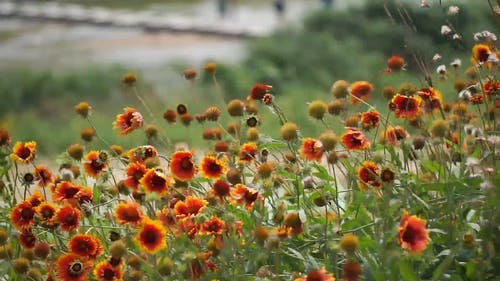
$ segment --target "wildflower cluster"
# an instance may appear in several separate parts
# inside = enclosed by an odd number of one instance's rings
[[[201,113],[193,115],[183,103],[157,114],[153,113],[138,93],[135,74],[126,74],[122,81],[127,88],[133,88],[149,117],[135,108],[126,107],[111,125],[122,138],[143,130],[149,143],[126,148],[108,144],[92,126],[80,132],[85,144],[73,143],[58,159],[58,168],[38,165],[36,141],[12,143],[8,131],[0,128],[0,189],[4,216],[0,223],[0,259],[7,261],[0,266],[19,280],[56,280],[69,281],[92,280],[284,280],[357,280],[442,279],[444,275],[484,280],[495,278],[494,234],[498,220],[497,196],[498,120],[500,82],[496,76],[499,69],[495,39],[473,45],[470,66],[452,99],[447,101],[437,86],[403,84],[399,88],[389,85],[379,90],[369,81],[335,81],[331,87],[332,101],[313,100],[303,109],[323,131],[319,136],[303,136],[298,120],[289,120],[270,84],[257,83],[240,99],[229,100],[225,109],[212,104]],[[175,146],[163,132],[178,122],[187,127],[195,120],[204,128],[199,133],[208,145],[193,150],[185,146]],[[279,130],[280,139],[262,131],[261,109],[267,109],[277,117],[271,120]],[[387,59],[386,75],[398,75],[409,64],[399,55]],[[76,113],[91,122],[91,105],[83,101],[75,106]],[[197,70],[189,69],[182,74],[190,83],[196,83]],[[378,109],[369,103],[374,99],[386,99],[386,108]],[[216,65],[210,62],[203,69],[215,78]],[[230,121],[226,126],[220,120],[227,117]],[[459,13],[457,8],[450,9],[449,14]],[[444,27],[442,34],[452,32]]]

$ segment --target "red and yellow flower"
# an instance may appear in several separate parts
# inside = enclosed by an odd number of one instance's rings
[[[254,160],[257,153],[257,145],[254,143],[246,143],[241,146],[239,154],[239,161],[242,162],[248,163],[253,161]]]
[[[125,170],[127,177],[124,182],[126,186],[134,190],[138,190],[138,188],[140,181],[145,174],[146,174],[147,170],[146,166],[141,163],[137,162],[133,162],[135,163],[130,163]]]
[[[389,126],[385,132],[381,134],[381,142],[384,143],[388,143],[393,146],[397,146],[399,141],[403,140],[409,137],[408,133],[403,127],[399,126],[394,126],[396,127]]]
[[[143,163],[146,159],[155,158],[157,157],[158,153],[155,147],[154,147],[150,145],[143,145],[145,146],[140,146],[132,149],[126,152],[125,154],[127,158],[128,158],[130,163],[134,163],[138,162]]]
[[[265,84],[261,83],[256,83],[252,88],[250,92],[248,99],[253,100],[262,100],[265,95],[265,93],[266,95],[271,88],[272,90],[272,86],[270,85]]]
[[[196,172],[196,167],[193,161],[193,156],[192,152],[188,151],[178,151],[173,153],[171,157],[170,166],[170,170],[174,178],[181,181],[190,181],[194,176]]]
[[[347,149],[356,150],[364,150],[370,147],[371,144],[364,134],[357,129],[355,128],[348,127],[347,129],[348,131],[342,135],[341,136],[341,140],[343,144]]]
[[[76,234],[72,236],[68,243],[69,252],[73,253],[79,256],[94,260],[103,253],[103,247],[100,240],[94,236],[83,234]]]
[[[94,178],[98,178],[101,173],[108,167],[107,160],[105,157],[102,157],[101,153],[97,151],[90,151],[85,157],[85,161],[83,162],[83,166],[87,175],[88,175]]]
[[[119,224],[129,224],[133,226],[137,226],[141,221],[143,217],[142,211],[141,210],[139,204],[138,204],[134,202],[123,202],[119,204],[118,205],[115,210],[115,216]]]
[[[489,46],[484,44],[477,44],[473,47],[472,52],[472,58],[478,63],[483,63],[487,62],[491,54],[491,50]]]
[[[31,228],[34,224],[35,210],[29,201],[22,201],[15,206],[12,210],[10,215],[10,219],[12,224],[16,229],[20,230],[27,229]]]
[[[417,92],[418,96],[422,99],[424,113],[430,113],[438,111],[441,108],[443,99],[440,91],[431,87],[427,87],[429,88],[424,88],[420,90]]]
[[[59,257],[56,263],[56,274],[57,280],[62,281],[82,281],[87,280],[87,276],[92,266],[91,262],[84,258],[73,253],[67,253],[69,254],[64,254]]]
[[[36,241],[36,237],[33,233],[31,229],[24,229],[26,230],[22,230],[19,234],[18,239],[22,247],[26,248],[27,249],[31,249],[35,247]]]
[[[140,181],[142,185],[147,192],[154,192],[161,196],[165,196],[168,192],[170,187],[174,184],[174,180],[171,178],[165,175],[161,172],[154,169],[149,169],[144,175]]]
[[[113,266],[108,260],[104,260],[104,261],[99,262],[95,267],[93,271],[94,276],[96,277],[98,281],[121,281],[123,277],[123,271],[121,267],[119,266]]]
[[[72,206],[70,205],[65,205],[58,210],[56,214],[56,219],[62,231],[64,231],[68,232],[73,230],[77,228],[79,224],[80,218],[80,211]]]
[[[296,278],[295,281],[335,281],[335,279],[332,274],[328,273],[324,268],[320,269],[309,272],[307,276],[299,278]]]
[[[66,200],[70,200],[75,198],[76,194],[80,191],[82,187],[78,185],[74,185],[73,183],[67,181],[63,181],[57,184],[54,192],[52,198],[55,202],[63,202]]]
[[[317,161],[317,162],[321,161],[322,156],[324,152],[323,146],[322,142],[316,139],[310,138],[305,138],[303,141],[300,152],[302,157],[310,161]]]
[[[421,97],[410,97],[399,94],[396,94],[392,99],[389,106],[391,110],[395,112],[395,118],[402,118],[410,120],[416,119],[421,113],[420,108],[422,101]]]
[[[364,81],[357,81],[353,83],[352,83],[350,87],[350,100],[353,105],[356,105],[360,103],[360,100],[364,101],[368,100],[371,93],[374,89],[374,87],[370,82]]]
[[[49,169],[43,166],[36,166],[34,174],[36,182],[37,181],[38,181],[38,185],[42,187],[45,187],[53,183],[55,179]]]
[[[58,210],[56,206],[51,203],[47,202],[42,202],[40,205],[35,208],[36,215],[40,220],[42,226],[50,228],[57,226],[58,223],[56,219],[56,214]]]
[[[210,193],[216,196],[222,200],[225,197],[229,195],[230,195],[230,190],[231,188],[229,183],[223,180],[219,180],[215,182],[210,190]]]
[[[32,141],[24,143],[22,142],[17,142],[14,146],[12,151],[13,151],[10,155],[11,160],[12,160],[21,164],[27,164],[31,163],[34,159],[36,154],[37,144],[36,142]]]
[[[381,185],[382,184],[378,181],[379,175],[379,170],[375,162],[369,161],[364,161],[361,165],[358,170],[358,184],[361,190],[366,190],[368,189],[368,185],[376,187],[380,187]]]
[[[174,214],[177,218],[181,218],[192,217],[196,216],[203,211],[208,204],[206,200],[199,198],[191,196],[187,196],[184,201],[181,200],[176,203],[174,207]]]
[[[226,223],[217,217],[213,216],[209,220],[205,221],[201,226],[199,233],[199,234],[204,235],[221,235],[226,228]]]
[[[404,210],[403,214],[398,231],[397,240],[403,249],[405,249],[412,253],[417,254],[421,253],[427,246],[430,240],[428,234],[426,227],[426,221],[420,218],[415,215],[410,216],[406,210]]]
[[[31,206],[34,208],[35,208],[41,204],[41,203],[45,201],[44,197],[43,196],[40,192],[39,190],[35,190],[31,196],[27,198],[27,201],[30,202]]]
[[[380,116],[378,112],[376,111],[371,111],[367,112],[364,112],[361,116],[361,124],[363,129],[367,130],[375,128],[379,125],[380,120]]]
[[[136,129],[143,126],[143,118],[140,112],[135,109],[130,107],[126,107],[123,114],[118,114],[114,123],[113,124],[114,128],[119,129],[119,135],[126,135],[130,133]]]
[[[259,193],[257,190],[248,187],[242,184],[236,184],[232,190],[231,191],[231,196],[234,201],[236,204],[240,204],[244,203],[245,204],[245,208],[249,209],[253,208],[253,206],[256,201],[256,200],[260,198]]]
[[[146,218],[142,222],[141,227],[135,237],[135,240],[141,249],[153,254],[167,247],[166,238],[166,230],[162,224],[158,221],[154,221]]]
[[[219,159],[218,159],[214,156],[205,156],[202,160],[200,166],[200,170],[202,175],[207,178],[216,179],[220,178],[221,176],[225,174],[227,169],[225,163]]]

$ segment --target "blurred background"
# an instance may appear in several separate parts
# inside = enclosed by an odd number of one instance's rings
[[[349,81],[368,80],[375,85],[373,104],[382,111],[386,110],[386,103],[381,94],[382,88],[390,85],[397,88],[405,81],[420,87],[424,85],[423,73],[415,65],[413,58],[417,57],[429,63],[429,71],[434,77],[437,64],[449,65],[455,58],[460,58],[465,66],[450,73],[447,82],[434,78],[436,86],[447,96],[457,95],[452,82],[464,77],[463,72],[469,61],[474,33],[485,30],[498,32],[499,23],[492,14],[486,0],[442,1],[447,6],[440,6],[438,1],[430,1],[431,7],[423,8],[418,0],[398,1],[327,0],[90,0],[12,1],[0,0],[0,127],[8,129],[13,140],[38,141],[41,153],[53,155],[63,151],[70,144],[81,141],[80,130],[90,125],[74,113],[74,105],[81,101],[88,101],[93,107],[92,119],[100,135],[111,143],[117,143],[127,148],[144,143],[145,137],[141,131],[120,139],[112,128],[113,119],[126,106],[136,107],[144,114],[146,124],[154,123],[136,98],[127,91],[120,81],[126,72],[137,74],[139,92],[157,115],[158,125],[172,141],[188,140],[193,147],[202,145],[201,130],[211,125],[194,123],[187,128],[181,124],[170,125],[161,118],[165,109],[174,109],[178,103],[184,103],[193,114],[203,112],[209,105],[218,105],[225,112],[225,103],[234,98],[246,99],[253,84],[260,82],[272,85],[276,99],[291,121],[297,122],[305,135],[313,136],[319,133],[321,127],[308,118],[305,103],[319,98],[329,102],[333,97],[330,92],[331,83],[341,78]],[[386,60],[394,54],[405,58],[408,64],[407,71],[387,74]],[[263,130],[273,136],[279,134],[279,124],[273,121],[273,117],[262,110]],[[454,40],[439,33],[443,24],[452,24],[460,39]],[[216,62],[216,87],[212,75],[202,72],[206,62]],[[182,73],[187,67],[199,70],[195,81],[186,81]],[[456,15],[447,14],[448,5],[458,5],[461,11]],[[433,63],[431,58],[437,53],[442,54],[442,61]],[[339,123],[333,117],[326,122]],[[225,125],[229,119],[223,119],[220,123]],[[409,13],[403,18],[400,12]]]

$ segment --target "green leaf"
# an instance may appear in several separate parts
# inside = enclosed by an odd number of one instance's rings
[[[101,196],[100,188],[96,186],[94,186],[93,189],[93,204],[96,205],[100,204],[100,194]]]
[[[453,260],[455,256],[452,254],[453,255],[448,255],[439,265],[436,269],[433,274],[433,279],[431,280],[441,280],[441,278],[443,274],[453,261]]]
[[[407,261],[403,260],[399,262],[399,267],[400,273],[404,280],[409,281],[418,281],[420,280],[409,263]]]

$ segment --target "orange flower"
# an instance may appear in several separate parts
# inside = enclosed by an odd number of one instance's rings
[[[440,109],[442,104],[442,99],[443,101],[442,94],[438,90],[431,87],[427,88],[423,88],[416,93],[422,98],[424,112],[429,113],[434,112]]]
[[[18,239],[22,247],[29,249],[31,249],[35,247],[36,242],[36,238],[31,229],[25,229],[19,234]]]
[[[323,148],[323,144],[318,140],[311,138],[304,138],[302,146],[300,152],[302,156],[306,159],[310,161],[317,161],[317,162],[321,161],[322,156],[324,151]]]
[[[104,260],[96,265],[93,272],[94,276],[100,281],[121,281],[123,277],[123,273],[121,267],[114,267],[108,260]]]
[[[420,115],[420,106],[422,102],[421,97],[408,97],[400,94],[396,94],[392,99],[389,106],[395,113],[396,118],[402,118],[410,120],[413,120]]]
[[[223,180],[219,180],[214,183],[212,188],[210,191],[212,194],[218,197],[222,200],[222,199],[230,194],[230,187],[229,183]]]
[[[257,152],[257,145],[254,143],[246,143],[242,145],[242,146],[239,153],[239,161],[248,163],[253,161],[254,159],[255,161],[255,156]]]
[[[200,170],[203,176],[207,178],[217,179],[226,173],[226,166],[224,162],[220,160],[213,156],[205,156],[202,160],[200,166]]]
[[[257,190],[248,187],[242,184],[236,184],[232,190],[231,195],[236,204],[246,203],[245,204],[245,208],[250,209],[252,208],[256,200],[260,198],[259,193]]]
[[[251,90],[248,99],[253,100],[262,100],[265,95],[265,93],[266,95],[271,88],[272,90],[272,86],[270,85],[265,84],[261,83],[258,83],[254,85]]]
[[[11,142],[11,139],[9,135],[8,131],[1,128],[0,129],[0,147],[5,146],[9,146]]]
[[[153,192],[157,193],[161,196],[165,196],[168,192],[169,188],[174,182],[173,178],[168,177],[162,173],[153,169],[149,169],[144,175],[140,181],[144,188],[148,192]]]
[[[370,147],[370,143],[363,133],[362,133],[358,130],[355,128],[351,128],[347,127],[348,131],[341,136],[341,140],[343,144],[347,149],[358,150],[363,150]]]
[[[143,163],[146,159],[151,158],[156,158],[158,154],[157,150],[153,146],[149,145],[144,145],[146,146],[140,146],[130,150],[126,153],[127,158],[128,158],[130,163],[134,163],[138,162]]]
[[[34,174],[36,182],[37,181],[39,181],[38,185],[42,187],[45,187],[54,182],[55,179],[49,169],[43,166],[36,166]]]
[[[75,195],[75,198],[80,205],[85,204],[91,204],[93,201],[93,190],[88,187],[81,187],[80,191]]]
[[[34,160],[36,153],[37,142],[32,141],[24,143],[20,142],[16,142],[16,143],[13,148],[13,152],[9,155],[12,160],[22,164],[28,164],[30,163]]]
[[[141,249],[153,254],[167,247],[166,238],[166,230],[163,226],[159,221],[154,221],[147,218],[143,220],[142,225],[135,238],[135,240],[138,244]]]
[[[484,44],[477,44],[473,47],[472,52],[472,56],[474,60],[478,63],[485,63],[488,59],[491,54],[491,50],[489,46]]]
[[[35,208],[35,211],[37,216],[41,221],[42,226],[50,228],[57,226],[57,222],[55,218],[56,212],[57,214],[57,209],[53,204],[46,202],[42,202],[40,205]]]
[[[134,163],[130,163],[125,170],[127,177],[124,182],[126,186],[134,190],[138,190],[138,188],[140,181],[144,175],[147,171],[147,168],[142,163],[136,162]]]
[[[347,262],[347,263],[343,265],[342,272],[342,281],[358,281],[358,278],[360,274],[361,276],[362,270],[361,266],[359,263],[355,262]]]
[[[360,100],[367,101],[369,98],[370,94],[374,89],[373,85],[370,83],[366,81],[357,81],[353,83],[352,83],[350,87],[350,100],[353,105],[359,104]]]
[[[96,151],[90,151],[85,157],[85,161],[83,162],[83,166],[85,170],[88,175],[94,178],[98,178],[101,173],[107,168],[107,159],[104,158],[108,156],[103,156],[100,152]]]
[[[379,181],[378,182],[379,174],[378,176],[379,170],[375,162],[369,161],[364,161],[361,165],[358,170],[358,184],[361,190],[366,190],[368,189],[368,185],[378,187],[382,186],[381,185]]]
[[[62,231],[66,231],[68,232],[73,230],[77,228],[79,224],[80,216],[80,211],[72,206],[70,205],[64,205],[66,206],[62,207],[57,211],[56,216],[56,220],[60,223],[60,227]]]
[[[387,61],[387,65],[389,70],[394,71],[399,71],[403,69],[404,69],[405,63],[405,59],[397,55],[393,55],[395,56],[391,56]]]
[[[393,146],[397,146],[398,145],[398,141],[400,141],[409,137],[408,133],[403,127],[399,126],[394,126],[396,127],[389,126],[385,132],[381,135],[381,141],[383,142],[387,142],[391,145]]]
[[[75,198],[76,194],[80,191],[82,187],[77,185],[73,185],[72,183],[67,181],[64,181],[57,184],[54,192],[52,197],[55,202],[62,202],[65,200],[70,200]]]
[[[210,220],[204,222],[201,226],[200,232],[198,232],[202,235],[221,235],[226,227],[226,226],[225,222],[220,219],[216,217],[212,216]]]
[[[115,210],[115,217],[117,218],[117,222],[120,224],[127,224],[127,223],[133,226],[137,226],[141,221],[143,216],[139,204],[138,204],[134,202],[130,202],[126,203],[123,202],[119,204],[118,205]]]
[[[321,268],[323,269],[320,269],[309,272],[307,276],[305,277],[300,278],[296,278],[295,281],[335,281],[335,279],[332,274],[327,273],[325,269]]]
[[[178,218],[194,217],[195,216],[202,212],[207,205],[208,203],[207,201],[196,197],[191,196],[187,196],[184,201],[181,200],[176,203],[174,207],[174,215]]]
[[[133,108],[126,107],[123,114],[118,114],[114,123],[113,124],[114,128],[118,128],[119,130],[118,134],[123,136],[129,134],[134,130],[143,126],[143,118],[140,112]]]
[[[491,96],[494,95],[500,91],[500,81],[496,81],[488,80],[483,84],[483,88],[484,92],[487,96]]]
[[[68,246],[69,252],[73,253],[86,258],[86,259],[90,259],[94,260],[103,253],[103,247],[100,240],[92,236],[84,234],[76,234],[68,241]]]
[[[34,224],[34,219],[35,211],[33,207],[30,202],[26,201],[19,202],[12,210],[10,215],[10,219],[13,226],[19,230],[31,228]]]
[[[56,263],[56,272],[57,280],[62,281],[82,281],[87,280],[87,276],[92,266],[90,261],[73,253],[67,253],[69,254],[64,254],[59,257]]]
[[[421,253],[427,246],[430,240],[428,236],[428,232],[426,228],[426,221],[421,219],[415,215],[409,216],[407,211],[405,209],[403,212],[403,216],[400,222],[400,225],[398,229],[398,235],[397,239],[402,248],[406,249],[412,253],[417,254]]]
[[[188,151],[178,151],[173,153],[171,157],[170,166],[170,170],[175,179],[182,181],[190,181],[194,176],[196,172],[196,168],[192,158],[193,156],[192,152]]]
[[[370,111],[368,112],[364,112],[361,117],[361,124],[363,129],[367,130],[375,128],[379,125],[380,120],[380,116],[378,112],[374,111]]]
[[[45,201],[43,196],[42,195],[39,190],[35,190],[31,196],[26,200],[29,202],[30,202],[31,206],[34,208],[38,206],[43,202]]]

